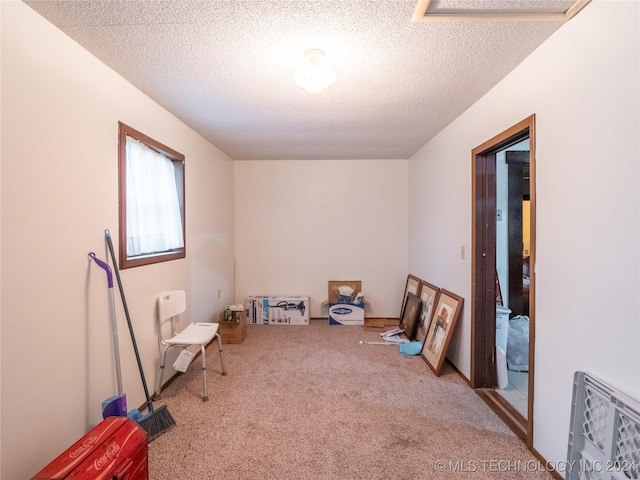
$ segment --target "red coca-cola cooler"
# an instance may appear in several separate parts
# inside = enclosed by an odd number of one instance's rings
[[[108,417],[100,423],[33,477],[32,480],[95,480],[99,479],[136,480],[148,480],[148,445],[146,432],[134,421],[126,417]]]

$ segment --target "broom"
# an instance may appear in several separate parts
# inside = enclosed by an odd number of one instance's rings
[[[105,237],[112,261],[123,305],[128,326],[139,370],[145,394],[148,411],[147,414],[135,419],[142,428],[146,431],[149,443],[176,425],[175,421],[168,410],[164,405],[155,410],[151,398],[148,389],[133,329],[127,305],[112,242],[109,230],[105,230]]]

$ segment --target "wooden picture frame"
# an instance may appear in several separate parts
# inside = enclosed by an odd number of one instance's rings
[[[420,308],[421,302],[419,297],[408,291],[402,317],[400,320],[400,328],[403,328],[405,336],[410,340],[414,334],[420,312]]]
[[[447,290],[441,289],[437,300],[435,309],[433,313],[433,319],[430,323],[421,353],[421,355],[434,372],[436,376],[440,375],[445,359],[448,346],[459,317],[461,314],[464,302],[463,298]]]
[[[416,324],[416,328],[414,338],[417,341],[424,342],[426,338],[429,326],[433,317],[433,314],[440,290],[440,288],[423,280],[421,284],[419,297],[421,301],[420,313]]]
[[[412,293],[417,296],[419,295],[419,291],[421,282],[421,279],[413,275],[409,274],[407,278],[404,292],[402,302],[401,309],[399,317],[401,324],[403,316],[408,293]]]

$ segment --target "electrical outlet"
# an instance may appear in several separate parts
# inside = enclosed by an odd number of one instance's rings
[[[463,244],[461,247],[461,259],[465,259],[465,247]]]

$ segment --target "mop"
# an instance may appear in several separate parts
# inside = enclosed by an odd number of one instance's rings
[[[128,326],[142,382],[145,394],[148,412],[145,416],[138,412],[138,416],[130,416],[147,432],[148,442],[150,442],[176,425],[175,421],[165,405],[164,405],[155,410],[150,397],[140,357],[128,308],[126,301],[112,242],[109,230],[105,230],[105,239],[110,253],[123,305]]]
[[[117,328],[117,324],[115,316],[115,305],[113,293],[113,282],[112,271],[109,265],[97,258],[92,251],[88,255],[106,272],[108,281],[109,303],[110,320],[113,337],[113,343],[115,362],[118,395],[110,397],[102,402],[102,414],[104,419],[113,416],[127,416],[126,396],[123,392],[119,352]]]

